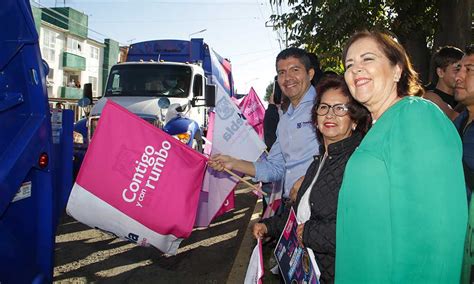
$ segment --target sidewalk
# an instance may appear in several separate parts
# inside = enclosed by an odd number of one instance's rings
[[[244,283],[246,273],[251,254],[256,244],[256,242],[252,235],[252,226],[260,220],[262,209],[262,203],[261,199],[258,199],[247,227],[238,252],[228,278],[227,283],[231,284],[236,283]],[[264,272],[263,283],[267,284],[277,284],[281,283],[278,275],[274,275],[270,270],[272,268],[269,262],[270,258],[273,254],[274,248],[273,244],[268,244],[262,246],[262,251],[264,259]]]

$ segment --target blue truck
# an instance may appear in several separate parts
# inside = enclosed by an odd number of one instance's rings
[[[66,204],[72,185],[72,150],[73,112],[69,110],[57,110],[51,113],[48,103],[48,97],[46,89],[46,78],[49,68],[41,58],[38,36],[33,19],[29,0],[3,0],[0,12],[0,23],[4,28],[0,34],[0,222],[0,283],[51,283],[53,279],[53,263],[56,226]]]
[[[199,151],[203,150],[203,139],[207,126],[207,108],[214,106],[216,92],[224,92],[230,96],[234,95],[231,67],[230,61],[222,57],[213,50],[200,37],[188,41],[182,40],[157,40],[135,43],[129,47],[126,62],[117,64],[112,67],[105,87],[103,97],[99,99],[90,112],[89,116],[77,122],[74,128],[74,168],[77,173],[106,101],[110,99],[123,106],[143,119],[160,128],[177,139]],[[88,105],[90,101],[80,104],[84,106]]]

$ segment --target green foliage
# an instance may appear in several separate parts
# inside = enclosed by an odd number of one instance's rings
[[[264,100],[268,102],[270,97],[273,92],[274,81],[271,81],[267,87],[266,88],[266,92],[264,98]]]
[[[341,71],[341,55],[344,43],[355,31],[366,29],[372,29],[387,30],[395,33],[401,42],[412,34],[417,33],[427,39],[427,43],[431,42],[436,28],[436,19],[438,11],[436,4],[437,0],[413,1],[409,0],[313,0],[287,0],[286,3],[292,11],[279,15],[272,15],[271,19],[277,29],[282,29],[287,32],[289,45],[302,47],[317,54],[320,58],[322,67]],[[284,0],[269,0],[272,5],[281,5]]]

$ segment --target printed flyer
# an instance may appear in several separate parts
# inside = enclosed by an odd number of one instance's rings
[[[310,258],[310,255],[308,249],[300,246],[297,239],[297,226],[298,226],[295,212],[292,208],[284,229],[274,252],[277,261],[284,280],[286,284],[301,283],[319,284],[317,277],[316,271]]]

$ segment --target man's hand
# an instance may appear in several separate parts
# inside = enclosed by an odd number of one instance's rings
[[[265,224],[261,223],[255,223],[253,226],[252,231],[253,236],[257,239],[262,238],[267,234],[267,227]]]
[[[208,161],[208,165],[215,170],[220,171],[224,171],[224,169],[232,170],[234,168],[234,164],[236,160],[236,159],[230,156],[217,154],[218,155],[213,155]]]
[[[297,195],[302,183],[304,179],[304,176],[302,176],[295,182],[290,191],[289,197],[292,202],[295,203],[296,201]]]

